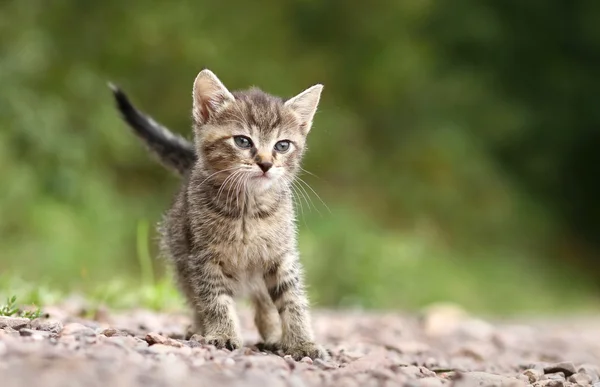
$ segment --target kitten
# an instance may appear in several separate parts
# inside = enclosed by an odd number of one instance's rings
[[[194,330],[216,347],[233,349],[241,347],[242,339],[232,297],[249,294],[255,307],[255,322],[266,347],[280,350],[298,360],[306,356],[313,358],[328,358],[327,352],[314,341],[296,238],[295,216],[290,185],[299,170],[306,142],[322,91],[322,85],[315,85],[287,101],[255,89],[231,93],[210,70],[202,70],[193,85],[193,105],[194,139],[193,144],[175,135],[135,109],[119,89],[112,86],[121,113],[128,123],[165,165],[183,176],[183,184],[160,226],[163,248],[173,261],[178,282],[194,312]]]

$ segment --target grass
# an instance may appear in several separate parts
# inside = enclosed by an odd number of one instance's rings
[[[317,307],[386,309],[393,310],[416,310],[436,302],[454,302],[473,312],[494,315],[529,314],[559,314],[568,312],[598,310],[600,300],[591,283],[580,276],[577,281],[570,280],[576,275],[565,266],[547,264],[507,249],[474,251],[457,257],[455,250],[445,247],[437,241],[435,235],[427,232],[403,233],[380,228],[366,219],[357,217],[351,209],[336,206],[328,216],[309,212],[301,219],[300,246],[312,303]],[[85,281],[78,282],[79,278],[63,278],[60,268],[49,272],[46,279],[22,279],[18,273],[0,275],[0,298],[16,295],[23,304],[38,305],[49,305],[58,303],[74,292],[82,294],[92,309],[104,306],[120,309],[140,307],[160,311],[184,311],[184,302],[162,262],[154,258],[150,247],[151,229],[148,222],[142,220],[137,227],[137,270],[107,279],[84,277]],[[56,286],[56,280],[68,283],[66,287]]]
[[[8,297],[5,305],[0,306],[0,316],[11,317],[22,317],[26,318],[31,319],[39,318],[42,314],[42,313],[39,307],[32,310],[25,310],[21,308],[17,305],[17,298],[15,295]]]

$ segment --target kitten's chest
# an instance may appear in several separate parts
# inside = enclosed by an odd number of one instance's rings
[[[230,222],[228,226],[222,229],[223,235],[215,240],[212,248],[218,249],[219,255],[226,265],[234,269],[252,268],[256,266],[266,266],[278,255],[287,248],[293,236],[286,224],[275,220],[267,221],[259,219],[242,219]]]

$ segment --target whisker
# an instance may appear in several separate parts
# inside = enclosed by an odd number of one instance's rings
[[[300,166],[298,167],[304,172],[318,179],[322,179],[320,177],[313,173],[307,170]]]
[[[221,194],[226,187],[229,181],[231,180],[241,172],[240,170],[237,170],[226,178],[221,185],[218,190],[217,195],[216,201],[219,202],[219,201]]]
[[[291,178],[285,177],[283,179],[287,184],[290,189],[290,191],[286,191],[285,193],[291,197],[293,202],[297,202],[295,203],[297,207],[299,206],[303,218],[305,221],[305,218],[303,206],[302,201],[299,194],[298,194]]]
[[[234,167],[226,169],[217,171],[214,173],[210,175],[201,182],[198,187],[202,186],[202,184],[203,184],[212,177],[218,174],[219,173],[225,172],[233,170],[240,168],[241,167]]]
[[[235,194],[235,190],[234,186],[236,186],[238,181],[243,177],[243,173],[241,171],[232,182],[231,181],[229,192],[228,192],[225,205],[226,205],[226,208],[229,208],[229,199],[231,195],[232,199],[234,194]]]
[[[298,177],[297,177],[297,179],[313,192],[325,207],[327,209],[330,214],[331,212],[331,211],[329,207],[327,205],[314,189],[305,181],[302,178]]]
[[[319,212],[317,208],[315,206],[307,192],[302,185],[300,185],[297,181],[293,181],[292,183],[296,188],[298,193],[299,193],[306,203],[309,211],[312,211],[312,208],[314,208]]]
[[[236,197],[236,207],[239,208],[239,200],[240,192],[245,186],[245,181],[247,180],[248,176],[248,174],[243,174],[239,181],[236,185],[234,189],[234,190]],[[244,204],[244,202],[241,203]]]
[[[289,178],[286,180],[291,190],[286,193],[291,197],[293,203],[295,203],[296,207],[300,206],[300,211],[303,222],[306,228],[310,230],[310,228],[307,223],[303,205],[302,198],[306,199],[294,184],[293,178]],[[311,207],[308,207],[309,212]]]

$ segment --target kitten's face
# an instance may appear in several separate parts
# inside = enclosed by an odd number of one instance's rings
[[[289,184],[299,169],[305,145],[306,137],[309,131],[322,87],[316,86],[285,102],[256,89],[230,94],[220,83],[212,73],[203,75],[202,71],[196,80],[194,95],[194,118],[196,122],[196,142],[203,165],[210,173],[214,173],[213,181],[235,189],[246,189],[260,191]]]

